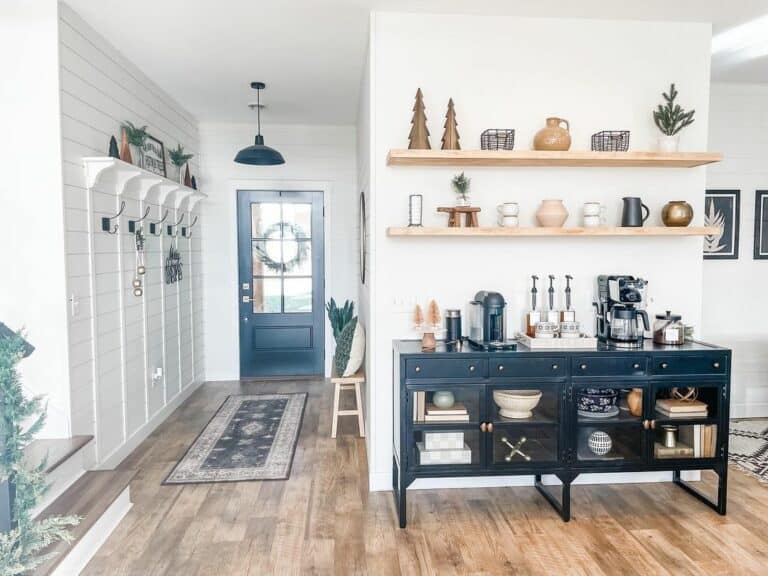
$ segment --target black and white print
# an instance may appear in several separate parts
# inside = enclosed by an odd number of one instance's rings
[[[755,211],[754,248],[754,259],[768,259],[768,191],[764,190],[756,190]]]
[[[706,190],[704,221],[705,225],[718,228],[719,232],[704,237],[704,259],[738,259],[739,242],[740,210],[740,203],[739,190]]]
[[[259,480],[279,480],[288,478],[301,425],[307,393],[290,394],[236,395],[229,396],[174,469],[165,480],[164,484],[173,484]]]

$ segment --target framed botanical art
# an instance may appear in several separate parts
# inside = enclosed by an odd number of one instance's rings
[[[755,214],[754,237],[754,259],[768,259],[768,191],[764,190],[757,190],[755,194]]]
[[[718,228],[719,232],[704,237],[704,259],[738,259],[740,218],[740,190],[707,190],[705,197],[705,208],[704,221],[705,225]]]

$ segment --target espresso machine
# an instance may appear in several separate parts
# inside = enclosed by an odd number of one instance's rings
[[[648,315],[644,308],[646,298],[645,294],[647,283],[644,279],[626,275],[599,275],[597,281],[597,302],[593,302],[597,312],[596,323],[596,334],[599,340],[616,347],[625,348],[638,348],[643,346],[644,330],[650,330]],[[642,328],[638,323],[642,318]]]
[[[479,291],[469,305],[469,334],[468,339],[471,345],[484,350],[516,350],[516,344],[506,339],[506,303],[503,296],[499,292]]]

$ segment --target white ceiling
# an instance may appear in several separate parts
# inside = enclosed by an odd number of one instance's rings
[[[80,15],[201,121],[232,122],[252,122],[256,120],[246,104],[256,97],[249,87],[251,79],[268,83],[262,101],[268,104],[262,120],[267,123],[353,124],[356,118],[358,94],[367,38],[368,15],[371,10],[512,15],[550,17],[695,21],[712,22],[716,33],[754,19],[768,12],[767,0],[740,0],[732,3],[719,0],[296,0],[92,0],[65,0]],[[768,71],[768,55],[759,54],[745,62],[726,54],[713,58],[713,77],[717,80],[764,82]]]

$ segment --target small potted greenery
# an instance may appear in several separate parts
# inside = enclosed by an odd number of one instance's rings
[[[185,154],[183,145],[178,144],[176,149],[170,149],[169,154],[172,164],[175,168],[175,172],[173,174],[179,182],[183,184],[184,176],[183,166],[193,157],[193,154]]]
[[[144,147],[147,137],[146,126],[138,127],[128,120],[120,124],[123,131],[130,146],[131,157],[135,166],[142,168],[144,167]]]
[[[663,105],[659,104],[657,108],[653,113],[654,122],[662,133],[659,137],[659,152],[677,152],[679,144],[679,134],[682,129],[690,125],[694,122],[694,118],[695,110],[686,111],[679,105],[674,103],[678,93],[673,82],[670,87],[669,93],[661,93],[666,103]]]
[[[464,171],[452,179],[452,186],[455,192],[458,196],[457,206],[469,206],[470,204],[469,192],[471,180],[465,176]]]

